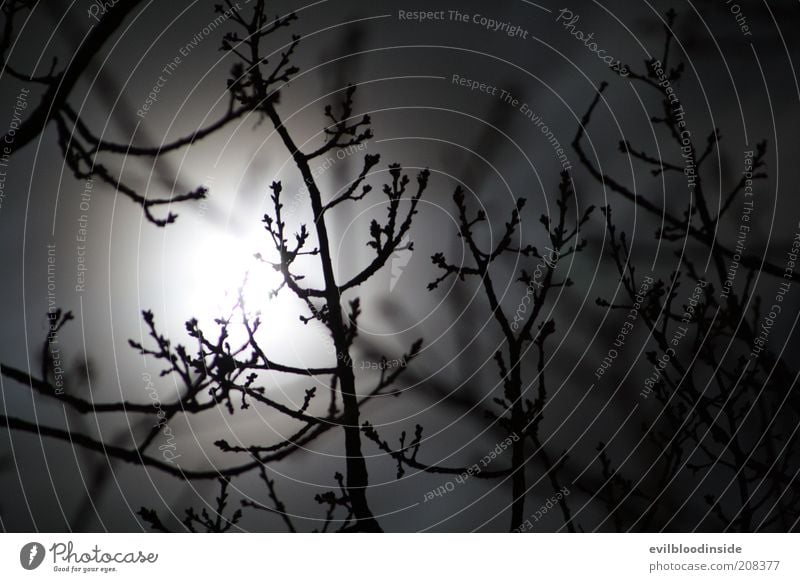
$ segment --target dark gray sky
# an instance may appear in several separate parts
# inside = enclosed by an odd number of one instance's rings
[[[800,215],[792,187],[797,181],[798,45],[791,37],[800,17],[797,6],[742,3],[747,31],[722,2],[575,2],[570,6],[517,0],[501,3],[457,2],[466,22],[454,17],[455,3],[328,1],[312,3],[274,2],[270,13],[297,12],[298,21],[265,41],[278,54],[293,31],[303,37],[293,60],[301,71],[281,92],[280,111],[299,144],[319,145],[324,106],[347,82],[358,85],[355,114],[369,113],[376,137],[363,149],[317,163],[321,186],[333,192],[356,176],[364,153],[381,153],[382,160],[371,182],[379,191],[389,162],[401,162],[412,175],[428,166],[433,175],[411,233],[415,248],[360,289],[364,311],[356,359],[370,362],[370,349],[399,357],[417,337],[425,338],[425,349],[406,377],[401,398],[380,398],[361,413],[394,446],[401,431],[425,425],[421,460],[453,466],[473,464],[506,436],[463,401],[485,404],[502,392],[491,357],[502,341],[476,279],[428,292],[424,286],[438,275],[429,257],[440,250],[455,260],[465,251],[456,235],[452,191],[461,182],[472,206],[484,206],[496,241],[516,197],[528,198],[521,234],[526,244],[546,245],[538,216],[554,213],[560,161],[535,119],[549,126],[571,164],[579,209],[612,203],[619,227],[628,231],[637,260],[665,278],[678,263],[652,236],[659,223],[590,178],[570,145],[598,84],[610,82],[589,132],[594,155],[605,171],[670,209],[686,207],[683,180],[656,178],[617,151],[622,138],[674,159],[680,155],[664,135],[654,137],[649,118],[662,112],[653,90],[616,75],[571,31],[593,32],[599,49],[643,73],[647,56],[662,53],[662,15],[670,6],[678,11],[673,57],[686,61],[685,77],[675,86],[699,143],[717,126],[724,140],[705,177],[714,202],[742,173],[745,152],[767,139],[769,180],[759,183],[749,251],[782,264]],[[195,315],[209,328],[246,271],[259,268],[251,254],[271,250],[259,219],[270,208],[268,184],[281,179],[287,196],[298,201],[287,221],[295,226],[309,218],[300,176],[268,121],[250,116],[195,145],[157,160],[109,155],[102,162],[151,197],[179,194],[205,184],[209,201],[176,205],[178,221],[162,230],[146,222],[136,204],[103,185],[77,181],[63,162],[53,124],[2,167],[0,294],[0,362],[38,375],[47,327],[48,245],[54,245],[56,303],[77,317],[59,334],[70,391],[99,402],[149,399],[142,373],[160,370],[128,347],[128,338],[142,338],[141,310],[152,309],[163,332],[176,342],[187,342],[183,322]],[[158,146],[214,121],[228,105],[225,84],[232,60],[218,49],[227,25],[214,26],[213,2],[147,3],[99,53],[68,99],[94,132],[116,142]],[[575,282],[546,306],[558,329],[549,348],[547,370],[552,400],[542,428],[553,456],[569,449],[568,482],[582,474],[599,480],[595,447],[615,435],[612,449],[631,477],[641,476],[654,456],[634,446],[657,410],[638,400],[639,387],[651,368],[640,349],[647,337],[639,330],[610,379],[590,390],[594,373],[623,319],[594,304],[597,297],[613,298],[620,278],[606,257],[608,234],[598,212],[583,233],[591,244],[559,268]],[[215,483],[188,484],[46,438],[2,430],[0,434],[0,519],[7,530],[138,530],[142,525],[134,513],[142,504],[180,516],[188,505],[201,506],[217,492]],[[394,463],[368,442],[373,510],[388,531],[507,531],[510,483],[474,479],[435,502],[423,503],[424,495],[450,478],[411,471],[396,481]],[[252,410],[230,416],[222,409],[171,424],[184,467],[224,466],[231,461],[211,444],[219,438],[268,443],[293,427],[270,412]],[[17,69],[45,72],[53,55],[65,64],[93,24],[85,1],[58,8],[39,3],[9,54]],[[270,468],[288,508],[310,530],[325,513],[312,496],[335,486],[332,474],[343,469],[341,434],[334,430],[308,450]],[[265,346],[289,364],[316,366],[330,358],[318,333],[297,322],[300,304],[284,294],[266,301],[273,274],[253,274],[248,292],[265,314]],[[56,399],[32,398],[26,385],[0,378],[6,414],[125,442],[142,433],[136,418],[66,415]],[[365,244],[370,219],[386,210],[367,202],[340,210],[331,228],[338,273],[344,278],[372,256]],[[15,111],[28,112],[42,100],[39,90],[4,73],[0,96],[0,134],[11,128]],[[792,332],[798,299],[794,286],[769,342],[776,351],[798,347]],[[573,500],[587,531],[604,522],[606,509],[576,486]],[[299,403],[308,384],[276,375],[264,381],[278,400]],[[503,305],[512,310],[521,295],[512,275],[521,265],[504,264],[497,274]],[[280,519],[256,513],[244,518],[243,529],[282,530]],[[236,497],[264,498],[263,485],[249,477],[235,480]],[[554,493],[545,479],[527,497],[531,513]],[[171,378],[158,378],[154,388],[165,402],[177,395]],[[755,290],[771,298],[779,281],[760,275]],[[720,223],[720,238],[733,247],[737,221]],[[417,23],[400,12],[435,11],[437,19]],[[364,391],[376,374],[357,369]],[[525,361],[529,382],[536,368],[533,351]],[[555,530],[561,523],[551,514],[540,526]],[[580,17],[568,30],[562,8]],[[530,467],[531,483],[542,475],[535,462]],[[16,96],[30,88],[24,110]],[[677,484],[674,499],[690,495]]]

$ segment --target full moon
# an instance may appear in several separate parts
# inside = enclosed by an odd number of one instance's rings
[[[183,331],[183,322],[195,317],[209,336],[214,338],[218,328],[214,320],[230,318],[228,334],[232,346],[245,344],[248,336],[242,321],[242,309],[238,307],[240,292],[246,314],[252,323],[257,316],[262,323],[256,337],[261,347],[282,360],[300,365],[319,366],[318,357],[328,354],[331,341],[326,331],[318,325],[304,325],[299,318],[307,309],[285,286],[277,295],[273,295],[283,281],[282,275],[268,263],[256,257],[257,253],[271,260],[275,253],[269,236],[258,221],[251,221],[239,232],[207,224],[195,225],[174,239],[165,240],[163,270],[163,296],[172,329]]]
[[[271,266],[256,259],[255,255],[266,241],[252,236],[236,236],[226,233],[218,233],[212,236],[199,237],[190,244],[192,267],[192,278],[187,297],[189,306],[199,319],[209,319],[225,316],[234,308],[239,300],[240,290],[246,310],[251,313],[269,311],[270,304],[275,300],[270,294],[280,285],[280,274],[273,270]]]

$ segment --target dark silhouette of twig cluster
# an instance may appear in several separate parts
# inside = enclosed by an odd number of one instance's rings
[[[212,134],[251,111],[247,106],[237,106],[232,94],[226,114],[208,126],[172,142],[154,146],[138,146],[132,143],[117,143],[103,139],[84,121],[82,112],[74,109],[68,102],[69,96],[99,50],[116,33],[126,17],[140,4],[142,0],[121,0],[108,9],[97,25],[93,27],[67,64],[60,71],[58,59],[54,57],[49,71],[42,75],[28,75],[16,70],[6,57],[16,37],[16,26],[36,4],[36,0],[11,0],[2,6],[5,24],[0,41],[0,57],[5,72],[16,79],[39,86],[44,91],[41,100],[8,142],[13,153],[32,141],[51,123],[57,128],[59,146],[65,163],[77,179],[83,181],[98,180],[142,207],[147,220],[158,226],[164,226],[175,221],[177,215],[170,210],[164,218],[153,214],[154,209],[192,200],[200,200],[206,197],[207,187],[199,186],[187,192],[167,197],[151,197],[142,193],[106,164],[114,159],[123,160],[130,157],[157,158],[186,147]],[[219,6],[217,12],[223,12]]]
[[[596,180],[640,209],[658,216],[663,226],[654,233],[662,246],[673,249],[678,265],[669,276],[657,276],[645,294],[638,316],[646,331],[648,369],[640,396],[655,407],[641,425],[643,439],[637,446],[652,453],[652,465],[632,474],[612,459],[604,442],[598,446],[601,483],[579,486],[606,506],[608,517],[618,531],[650,531],[691,526],[706,531],[788,531],[798,525],[798,490],[793,485],[798,470],[795,378],[783,358],[768,348],[754,358],[760,328],[767,312],[754,287],[761,273],[777,287],[786,270],[726,242],[752,230],[747,226],[728,238],[721,221],[741,211],[746,226],[750,216],[745,188],[748,178],[754,185],[766,179],[766,142],[755,146],[747,176],[743,173],[716,202],[704,178],[714,172],[709,165],[722,137],[717,129],[700,145],[684,129],[682,113],[668,87],[679,86],[687,71],[672,57],[676,13],[670,10],[665,17],[665,41],[660,60],[645,61],[646,72],[631,72],[630,78],[654,91],[664,111],[650,121],[666,135],[657,155],[649,155],[625,140],[620,143],[620,151],[647,167],[655,177],[674,175],[689,179],[692,194],[679,215],[667,201],[662,204],[627,187],[622,181],[601,172],[584,150],[584,135],[607,84],[601,85],[582,121],[573,145],[583,165]],[[598,304],[611,310],[630,310],[643,284],[643,261],[615,223],[610,205],[603,208],[609,238],[608,255],[620,277],[622,298],[598,299]],[[688,160],[695,163],[687,172]]]
[[[432,291],[451,276],[463,280],[468,277],[479,278],[490,312],[502,332],[503,347],[495,352],[494,356],[503,390],[503,398],[494,398],[500,412],[486,411],[488,416],[509,434],[520,437],[512,443],[511,453],[512,507],[510,529],[518,529],[526,517],[524,511],[525,497],[528,492],[526,470],[532,458],[538,460],[547,478],[555,490],[561,489],[559,472],[568,458],[565,452],[556,459],[551,458],[541,441],[540,428],[548,398],[545,370],[545,343],[556,331],[555,321],[544,313],[548,298],[556,288],[572,286],[572,281],[567,277],[557,281],[555,276],[559,262],[584,249],[588,241],[580,237],[581,229],[589,219],[594,208],[590,206],[572,220],[574,224],[569,227],[569,205],[575,197],[570,174],[564,170],[561,176],[557,201],[558,214],[555,220],[545,214],[539,218],[547,236],[546,251],[540,252],[534,245],[523,243],[521,213],[527,201],[522,197],[517,200],[498,242],[493,248],[482,248],[477,230],[488,221],[484,210],[470,213],[463,188],[458,187],[453,195],[459,227],[458,236],[469,250],[470,264],[451,264],[442,252],[432,256],[432,262],[444,272],[441,276],[427,286]],[[508,256],[537,260],[538,265],[530,270],[522,269],[517,280],[523,290],[518,305],[504,306],[491,270],[495,264]],[[532,381],[524,380],[524,361],[537,361]],[[574,531],[567,502],[563,499],[560,505],[567,528]],[[535,382],[536,390],[527,388]]]
[[[274,65],[262,54],[262,41],[295,21],[294,13],[269,19],[264,0],[255,0],[249,19],[235,10],[230,18],[239,31],[226,34],[222,46],[235,60],[228,83],[230,102],[227,114],[215,124],[167,146],[144,148],[114,144],[97,139],[63,99],[57,100],[51,119],[56,124],[65,160],[79,179],[100,178],[141,205],[150,221],[161,227],[175,220],[175,213],[159,220],[150,213],[151,207],[203,198],[205,189],[167,200],[146,200],[111,176],[96,160],[103,152],[155,157],[191,144],[249,112],[270,121],[293,160],[307,189],[314,222],[291,233],[283,217],[282,182],[271,183],[273,213],[264,216],[263,225],[275,248],[275,257],[260,257],[265,267],[280,272],[283,281],[272,293],[288,290],[306,305],[309,315],[300,315],[300,323],[320,322],[328,332],[336,351],[335,362],[314,367],[293,367],[272,360],[257,340],[262,323],[260,316],[250,312],[241,293],[230,315],[218,318],[214,334],[202,329],[196,318],[186,322],[186,331],[194,347],[177,344],[158,331],[153,313],[145,310],[142,317],[149,331],[150,343],[129,342],[140,354],[163,364],[159,377],[171,377],[179,381],[181,397],[160,407],[166,423],[178,415],[195,415],[223,405],[231,415],[255,405],[269,408],[298,423],[297,431],[287,439],[267,445],[233,446],[223,440],[214,443],[220,450],[249,459],[224,469],[187,470],[149,452],[164,423],[152,427],[146,437],[133,449],[109,445],[88,436],[4,416],[0,420],[5,426],[61,439],[127,462],[153,467],[183,479],[222,479],[216,519],[190,510],[183,525],[192,530],[199,526],[209,531],[225,531],[235,525],[241,514],[238,509],[229,520],[220,520],[226,503],[229,478],[259,470],[273,505],[272,510],[283,516],[290,530],[295,530],[264,468],[270,463],[285,458],[335,427],[342,427],[345,437],[346,478],[336,474],[340,492],[317,496],[317,502],[326,507],[326,530],[331,526],[336,508],[343,507],[348,514],[338,521],[339,529],[351,531],[381,531],[367,502],[368,472],[362,451],[361,408],[373,398],[390,390],[406,368],[383,370],[374,385],[359,396],[350,352],[358,335],[358,319],[361,312],[358,296],[348,300],[348,312],[343,314],[342,301],[382,269],[395,251],[402,250],[420,199],[428,184],[429,171],[420,171],[414,184],[397,163],[388,166],[389,182],[383,188],[387,211],[385,220],[370,222],[368,246],[374,250],[373,259],[347,282],[336,279],[327,225],[328,217],[338,205],[361,200],[371,192],[367,174],[379,163],[379,155],[365,155],[361,173],[343,190],[327,201],[311,169],[311,162],[325,154],[360,144],[372,138],[369,115],[353,119],[355,87],[346,87],[339,109],[326,106],[325,143],[307,154],[299,149],[277,110],[280,90],[298,70],[289,62],[301,38],[295,34]],[[330,400],[323,416],[310,412],[318,389],[309,387],[300,407],[289,407],[270,398],[261,383],[268,372],[316,379],[326,376]],[[152,405],[127,402],[99,404],[66,394],[61,401],[82,413],[154,414]],[[306,276],[295,271],[300,257],[317,259],[324,281],[320,288],[305,286]],[[42,395],[55,396],[46,376],[39,379],[4,365],[2,373],[31,386]],[[229,338],[232,323],[244,327],[247,338],[237,345]],[[156,529],[165,529],[153,511],[144,508],[139,514]],[[412,363],[422,346],[419,340],[401,358]],[[58,83],[63,77],[51,75],[40,82]],[[256,503],[244,503],[245,507],[267,508]],[[119,3],[129,10],[136,2]],[[123,15],[123,8],[108,13]],[[214,8],[222,14],[224,6]]]
[[[58,394],[47,340],[39,377],[10,366],[2,365],[1,374],[81,415],[124,414],[143,418],[148,431],[132,446],[3,414],[0,426],[64,441],[116,460],[154,469],[181,480],[217,482],[220,492],[209,507],[184,511],[183,530],[221,533],[239,529],[245,511],[277,516],[289,533],[302,530],[295,512],[284,501],[270,465],[291,457],[334,430],[342,430],[344,469],[333,474],[334,488],[314,497],[320,512],[318,531],[383,531],[369,501],[370,476],[365,447],[373,447],[396,463],[397,480],[411,471],[443,475],[466,475],[510,485],[510,531],[520,531],[531,512],[532,490],[543,481],[554,492],[562,530],[579,531],[582,508],[599,501],[617,531],[675,529],[679,514],[692,514],[700,530],[792,530],[798,521],[797,467],[794,377],[784,359],[767,347],[752,356],[766,312],[754,289],[759,276],[783,277],[785,269],[726,242],[721,222],[742,207],[747,181],[738,178],[715,207],[704,178],[722,137],[715,128],[701,144],[687,137],[671,91],[686,75],[672,55],[674,12],[667,13],[663,54],[641,73],[629,67],[629,79],[654,91],[664,112],[651,120],[671,144],[650,155],[625,139],[619,149],[659,177],[676,175],[691,181],[691,196],[686,208],[648,198],[601,170],[584,148],[586,133],[609,85],[602,84],[587,109],[572,145],[581,165],[596,182],[662,222],[655,239],[674,249],[678,267],[643,289],[642,261],[608,205],[602,208],[608,250],[604,259],[619,279],[619,294],[596,302],[613,313],[636,310],[635,331],[644,338],[647,379],[641,394],[642,441],[634,447],[654,457],[650,467],[630,469],[600,442],[592,475],[571,481],[570,454],[554,451],[543,419],[550,414],[552,371],[547,357],[560,330],[552,307],[572,284],[567,268],[589,244],[585,234],[596,207],[578,202],[572,173],[560,174],[553,214],[541,214],[535,229],[528,227],[525,198],[515,199],[496,237],[493,219],[458,186],[452,195],[457,238],[467,258],[459,264],[440,251],[430,257],[438,275],[426,286],[429,293],[473,281],[480,289],[480,304],[502,340],[493,353],[495,385],[481,386],[481,394],[493,394],[493,408],[458,402],[508,440],[489,458],[498,465],[447,466],[426,462],[425,427],[402,430],[394,446],[367,417],[368,405],[384,395],[400,396],[399,386],[422,351],[422,340],[414,341],[398,359],[407,365],[381,368],[377,377],[357,375],[352,356],[359,346],[360,289],[383,270],[397,252],[414,250],[408,236],[431,178],[427,168],[411,178],[398,163],[381,170],[379,154],[366,154],[355,177],[337,192],[325,192],[313,168],[315,160],[372,140],[371,118],[357,113],[354,86],[339,90],[339,102],[324,107],[323,143],[304,150],[280,113],[280,94],[299,71],[291,62],[302,39],[294,34],[275,55],[266,56],[266,40],[292,27],[297,15],[268,17],[265,0],[254,0],[247,11],[234,10],[229,0],[214,10],[228,15],[233,29],[223,37],[221,48],[231,60],[226,111],[217,121],[160,147],[116,143],[100,138],[68,99],[92,55],[107,41],[141,1],[120,0],[106,13],[67,66],[38,76],[25,75],[5,61],[20,17],[36,2],[12,0],[4,4],[5,27],[0,36],[0,55],[10,76],[42,86],[45,95],[17,132],[13,148],[22,148],[52,123],[64,161],[78,180],[99,180],[139,205],[150,223],[162,228],[177,220],[174,211],[157,217],[155,209],[203,199],[208,192],[203,185],[176,196],[149,199],[107,165],[117,158],[159,159],[211,136],[248,115],[272,127],[302,180],[312,221],[294,225],[287,212],[283,181],[269,184],[271,207],[261,220],[272,251],[257,255],[262,267],[280,274],[272,295],[288,294],[299,300],[298,329],[314,326],[323,329],[335,352],[316,364],[290,365],[273,358],[263,342],[268,326],[240,288],[232,310],[217,317],[211,330],[193,318],[185,323],[186,342],[178,344],[160,331],[152,310],[141,313],[148,339],[130,342],[130,348],[160,367],[157,378],[175,380],[179,396],[154,408],[150,402],[93,402],[67,389]],[[158,437],[170,421],[220,409],[234,416],[253,407],[275,414],[293,428],[275,442],[231,443],[221,438],[212,444],[232,462],[222,467],[189,469],[153,451]],[[329,226],[337,209],[378,198],[386,215],[371,219],[364,233],[369,260],[346,278],[337,273]],[[298,403],[281,403],[264,387],[271,374],[299,378],[306,387]],[[262,498],[232,503],[232,480],[250,474],[263,486]],[[767,144],[754,146],[752,180],[766,180]],[[142,507],[138,516],[156,532],[174,529],[156,510]],[[58,310],[49,325],[59,332],[73,314]],[[573,484],[590,499],[584,505],[568,492]],[[363,348],[385,363],[389,358],[369,344]],[[386,182],[375,192],[370,182],[382,173]],[[732,285],[731,261],[741,267]],[[429,390],[448,391],[429,379]],[[685,297],[696,290],[690,312]],[[633,369],[630,382],[637,383],[640,368]]]

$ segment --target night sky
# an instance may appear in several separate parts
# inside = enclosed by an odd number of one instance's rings
[[[792,33],[800,23],[800,9],[793,3],[698,1],[450,2],[237,2],[76,1],[65,5],[17,0],[4,3],[0,39],[0,282],[0,389],[0,527],[5,531],[488,531],[795,531],[799,528],[797,342],[800,212],[796,194],[800,48]]]

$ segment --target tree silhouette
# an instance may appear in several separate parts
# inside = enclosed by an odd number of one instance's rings
[[[250,312],[241,291],[231,314],[216,319],[217,329],[212,336],[194,318],[186,323],[186,332],[196,348],[174,343],[158,330],[152,311],[142,312],[152,345],[131,340],[130,345],[140,353],[164,364],[160,377],[173,376],[180,382],[182,397],[159,407],[164,417],[134,449],[114,446],[71,431],[38,425],[8,416],[0,417],[2,425],[65,440],[128,462],[154,467],[184,479],[222,479],[220,499],[226,499],[227,478],[259,470],[279,513],[286,515],[263,466],[286,457],[334,427],[342,427],[345,439],[346,478],[339,497],[319,496],[318,503],[328,506],[329,522],[337,505],[348,509],[340,529],[351,531],[381,531],[367,502],[368,474],[361,443],[360,409],[366,402],[390,389],[407,367],[385,371],[367,393],[359,398],[351,353],[361,311],[357,289],[380,271],[395,252],[402,249],[430,172],[420,171],[414,185],[398,164],[388,166],[389,183],[383,186],[387,212],[385,221],[371,220],[367,245],[375,252],[372,260],[347,281],[337,281],[326,220],[338,205],[362,201],[373,189],[367,182],[380,157],[366,154],[360,174],[339,192],[324,196],[310,163],[325,154],[364,143],[372,137],[369,116],[353,116],[355,86],[345,88],[339,108],[325,107],[324,143],[310,152],[301,151],[278,112],[279,92],[299,70],[289,62],[301,39],[295,34],[273,66],[262,53],[262,40],[293,23],[295,14],[268,19],[264,0],[255,1],[249,19],[233,10],[231,18],[238,31],[226,33],[221,47],[235,58],[228,84],[230,99],[227,114],[210,126],[162,147],[138,147],[99,140],[63,99],[51,118],[56,123],[64,159],[79,179],[99,178],[141,205],[148,219],[158,227],[174,222],[178,215],[171,212],[163,219],[150,213],[153,207],[204,198],[207,189],[201,187],[186,195],[159,200],[147,199],[115,177],[96,160],[101,153],[156,157],[192,144],[249,112],[269,120],[293,160],[306,188],[313,217],[311,228],[302,223],[296,232],[290,232],[283,215],[282,182],[271,183],[273,212],[263,217],[264,228],[275,248],[275,257],[259,256],[265,268],[279,272],[283,281],[272,293],[290,292],[304,303],[309,313],[299,316],[301,324],[320,323],[327,331],[335,349],[335,361],[316,367],[295,367],[278,363],[268,356],[258,341],[261,317]],[[224,405],[230,414],[255,404],[270,408],[302,425],[292,437],[273,444],[239,447],[220,440],[215,444],[223,451],[250,457],[249,461],[219,470],[187,470],[147,453],[165,424],[177,415],[197,414]],[[266,373],[282,373],[308,378],[329,377],[330,401],[325,416],[313,415],[309,410],[317,387],[307,389],[302,407],[292,408],[270,399],[261,383]],[[61,401],[82,413],[154,414],[152,405],[127,402],[96,404],[65,393]],[[55,396],[46,375],[39,379],[5,365],[2,374],[29,385],[42,395]],[[305,285],[306,276],[295,271],[302,258],[316,258],[323,282],[320,288]],[[246,330],[246,341],[232,345],[230,327],[234,320]],[[211,524],[190,512],[186,527],[196,522],[212,531],[222,531],[220,523]],[[413,362],[422,344],[416,341],[402,357],[403,362]],[[157,529],[163,529],[151,510],[140,512]],[[345,315],[342,303],[346,295],[352,296]],[[58,328],[72,316],[66,313]],[[218,4],[216,12],[222,14],[225,8]],[[130,9],[135,2],[121,3]]]
[[[121,0],[113,4],[88,34],[64,68],[56,73],[58,59],[54,58],[47,74],[25,74],[15,69],[6,57],[18,34],[16,27],[18,20],[37,5],[36,0],[10,0],[2,6],[5,23],[0,38],[0,57],[3,71],[15,78],[41,87],[43,92],[39,105],[30,113],[13,136],[6,134],[3,139],[12,154],[30,143],[51,123],[57,127],[59,145],[65,162],[78,180],[97,179],[142,207],[148,220],[159,227],[173,222],[178,216],[170,211],[166,217],[160,218],[153,214],[153,209],[187,201],[204,199],[208,188],[199,186],[183,194],[166,198],[153,198],[139,192],[102,163],[101,155],[115,154],[119,157],[138,156],[155,158],[187,146],[214,133],[252,110],[242,107],[236,108],[232,97],[229,109],[223,117],[206,127],[171,143],[148,147],[115,143],[100,139],[68,103],[69,96],[97,53],[112,36],[117,33],[124,20],[141,4],[141,0]],[[276,27],[285,26],[285,18],[275,22]],[[220,5],[216,7],[218,13],[225,12]]]
[[[479,277],[488,306],[502,333],[504,349],[498,349],[494,356],[503,390],[503,398],[495,398],[494,402],[501,409],[499,414],[487,410],[488,415],[511,435],[519,437],[513,442],[511,454],[512,504],[510,529],[519,529],[525,518],[526,468],[530,460],[525,450],[528,437],[535,449],[529,457],[540,459],[546,476],[555,490],[561,489],[558,473],[567,459],[566,453],[552,460],[541,441],[539,430],[548,398],[545,374],[545,343],[556,330],[555,321],[543,312],[553,289],[572,286],[572,281],[567,277],[560,281],[553,279],[559,262],[582,250],[588,242],[580,237],[580,229],[589,219],[594,207],[590,206],[576,219],[573,227],[568,226],[569,205],[575,196],[569,172],[563,171],[557,201],[558,215],[556,220],[545,214],[539,218],[547,237],[545,252],[523,241],[521,213],[526,203],[525,198],[518,198],[500,239],[492,248],[483,250],[476,230],[487,221],[486,211],[480,209],[473,216],[467,206],[464,190],[459,186],[453,195],[459,227],[458,235],[468,249],[473,262],[468,265],[450,263],[442,252],[435,254],[431,260],[444,273],[427,287],[432,291],[449,278]],[[494,263],[502,261],[508,254],[515,258],[538,259],[538,263],[528,270],[522,268],[518,280],[524,290],[517,305],[504,309],[499,291],[500,285],[494,282],[490,270]],[[538,385],[535,397],[531,398],[528,383],[523,381],[523,360],[537,358],[536,372],[533,379]],[[559,503],[567,527],[574,532],[566,499],[561,499]]]
[[[660,408],[641,423],[643,449],[649,446],[654,459],[648,469],[626,478],[623,466],[615,466],[603,442],[597,448],[602,482],[597,485],[578,484],[586,493],[602,501],[617,531],[651,531],[686,527],[675,523],[684,512],[695,529],[714,531],[790,530],[797,527],[797,491],[790,487],[798,471],[795,376],[781,356],[759,342],[759,328],[767,315],[754,285],[760,274],[796,281],[797,274],[743,250],[742,233],[749,233],[752,206],[745,186],[766,180],[766,141],[754,146],[747,171],[715,200],[706,179],[715,172],[710,163],[722,137],[715,128],[700,147],[688,133],[671,87],[681,87],[685,66],[672,57],[676,13],[670,9],[664,20],[665,44],[660,58],[645,61],[646,72],[632,72],[629,78],[655,92],[663,113],[652,118],[652,123],[666,135],[655,157],[638,149],[627,140],[620,141],[620,151],[648,168],[653,176],[674,175],[687,179],[691,194],[683,208],[666,200],[662,204],[625,186],[622,180],[602,173],[584,150],[584,136],[607,85],[602,84],[583,118],[573,145],[584,167],[601,184],[662,221],[654,236],[662,246],[674,248],[677,265],[668,276],[654,275],[655,282],[642,293],[644,259],[615,224],[610,205],[603,208],[609,237],[607,255],[620,277],[622,297],[597,299],[600,306],[613,310],[629,310],[640,302],[639,316],[646,329],[646,361],[649,366],[639,397],[657,402]],[[722,219],[738,212],[734,234],[721,227]]]
[[[100,182],[137,205],[152,228],[167,228],[178,220],[177,210],[207,198],[208,185],[185,185],[179,173],[157,168],[178,193],[153,197],[137,188],[128,160],[160,161],[249,120],[275,134],[302,186],[301,196],[288,203],[288,180],[261,185],[271,205],[260,221],[268,250],[256,256],[260,267],[278,277],[270,297],[289,295],[299,306],[294,329],[319,331],[300,364],[283,362],[266,347],[271,323],[240,286],[231,306],[209,324],[192,317],[180,343],[165,334],[151,309],[141,313],[147,339],[129,340],[134,352],[160,368],[145,380],[151,389],[170,380],[178,395],[164,402],[130,401],[97,402],[79,395],[70,376],[63,385],[47,336],[41,348],[41,368],[34,372],[2,364],[0,375],[30,388],[32,396],[60,403],[71,413],[65,429],[0,413],[0,426],[65,442],[98,456],[156,470],[179,481],[209,481],[220,493],[202,508],[188,507],[178,525],[143,506],[138,517],[154,531],[186,530],[219,533],[242,529],[244,516],[276,516],[290,533],[304,529],[272,467],[341,432],[343,467],[332,472],[331,489],[313,496],[320,517],[315,531],[380,532],[384,527],[370,502],[371,470],[388,456],[400,481],[410,472],[488,480],[509,490],[507,530],[524,531],[539,484],[553,492],[575,486],[586,499],[557,497],[559,529],[583,532],[591,509],[602,509],[598,530],[645,531],[686,529],[686,523],[704,531],[791,531],[800,522],[798,475],[795,374],[785,355],[772,348],[761,330],[776,318],[755,288],[764,278],[779,291],[799,278],[776,259],[751,252],[728,226],[748,215],[747,178],[738,175],[716,199],[711,185],[723,132],[714,127],[702,141],[686,135],[684,114],[674,102],[688,78],[684,64],[675,61],[675,12],[666,12],[662,55],[628,71],[627,80],[653,94],[660,112],[650,120],[663,137],[654,155],[623,138],[619,151],[666,185],[671,178],[690,186],[690,197],[647,197],[603,167],[585,142],[611,85],[601,82],[580,122],[572,145],[581,167],[561,173],[554,196],[541,196],[546,212],[530,220],[531,204],[515,195],[510,208],[485,207],[466,185],[477,180],[478,165],[466,164],[451,197],[455,229],[443,233],[430,260],[436,273],[421,294],[438,297],[445,287],[489,322],[486,343],[500,338],[474,376],[471,392],[454,390],[449,377],[420,372],[421,338],[389,354],[360,332],[364,287],[391,268],[393,257],[414,250],[410,235],[433,184],[431,171],[421,168],[412,177],[397,163],[382,167],[379,154],[364,154],[351,178],[340,164],[341,189],[325,187],[314,167],[330,154],[358,151],[373,138],[371,118],[358,112],[355,86],[347,85],[342,67],[332,75],[334,102],[323,108],[321,131],[306,142],[288,122],[280,103],[300,71],[295,64],[302,37],[291,34],[297,15],[268,16],[266,0],[251,0],[243,11],[227,0],[213,9],[230,27],[219,47],[229,61],[224,110],[215,121],[167,143],[151,139],[143,125],[129,142],[108,140],[70,100],[93,59],[143,3],[139,0],[119,0],[107,9],[63,68],[55,58],[48,72],[22,73],[8,57],[36,0],[9,0],[1,6],[5,24],[0,31],[0,66],[10,77],[40,87],[42,96],[9,141],[12,154],[54,128],[60,155],[76,180]],[[640,440],[624,459],[604,440],[586,469],[576,476],[575,457],[543,420],[555,417],[553,385],[567,386],[573,372],[570,362],[552,363],[568,336],[556,307],[574,284],[570,275],[588,248],[587,229],[604,229],[603,265],[611,275],[596,304],[610,316],[635,313],[629,337],[641,339],[643,366],[629,343],[619,350],[630,365],[597,381],[637,387],[635,409],[642,413]],[[405,386],[422,385],[422,397],[451,406],[501,440],[490,450],[463,447],[474,463],[461,466],[425,460],[437,456],[421,423],[392,436],[371,415]],[[192,468],[183,467],[168,444],[156,448],[160,435],[171,441],[170,422],[218,410],[240,419],[254,408],[292,428],[276,438],[244,443],[218,438],[212,445],[230,463]],[[380,207],[360,234],[368,255],[351,273],[339,268],[337,256],[356,253],[333,240],[335,216],[368,206]],[[666,273],[648,266],[647,243],[631,241],[623,225],[628,208],[659,220],[654,240],[676,258]],[[497,151],[519,111],[504,104],[489,109],[481,140]],[[625,203],[604,202],[601,221],[591,221],[595,207],[575,191],[583,174]],[[136,418],[132,428],[106,438],[92,436],[87,417]],[[303,388],[299,397],[285,404],[266,387],[276,378],[294,378]],[[750,177],[755,182],[767,180],[768,150],[763,142],[752,146]],[[235,480],[251,476],[262,496],[234,501]],[[60,308],[47,314],[51,335],[68,326],[73,314]],[[381,364],[379,374],[360,374],[353,360],[358,352]],[[365,53],[361,28],[347,40],[351,53]],[[107,467],[98,464],[88,481],[98,489],[108,476]],[[460,263],[446,245],[451,235],[465,252]],[[90,495],[78,506],[76,519],[85,518],[92,503]],[[470,282],[478,291],[476,301],[463,294]],[[281,47],[271,53],[266,46],[278,38]],[[475,334],[470,321],[458,333]],[[515,79],[506,86],[522,95]]]

